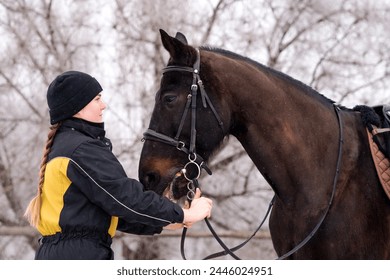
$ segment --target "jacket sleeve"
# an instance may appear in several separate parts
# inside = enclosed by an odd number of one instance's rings
[[[112,152],[100,140],[92,140],[83,143],[76,149],[72,156],[67,170],[67,174],[69,178],[88,198],[92,202],[99,206],[107,213],[112,216],[116,216],[131,224],[140,223],[147,226],[156,227],[162,227],[170,223],[181,223],[185,217],[182,208],[178,205],[159,195],[151,191],[144,191],[143,185],[135,179],[128,178],[122,166]]]
[[[160,227],[154,227],[139,223],[129,223],[123,219],[119,219],[118,223],[117,230],[128,233],[132,234],[141,235],[149,235],[160,234],[164,228]]]

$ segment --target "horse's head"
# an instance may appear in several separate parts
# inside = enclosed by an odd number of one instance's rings
[[[186,195],[188,179],[192,179],[200,174],[200,169],[207,168],[206,163],[212,153],[219,145],[224,137],[223,119],[220,118],[226,115],[221,112],[220,98],[216,94],[215,88],[211,81],[210,69],[200,61],[198,50],[188,45],[185,36],[178,32],[175,38],[160,30],[163,45],[170,55],[168,66],[164,68],[160,86],[155,98],[155,104],[148,129],[143,136],[145,140],[140,159],[139,168],[139,177],[146,189],[162,194],[169,189],[172,198],[177,199]],[[202,81],[206,89],[201,91]]]

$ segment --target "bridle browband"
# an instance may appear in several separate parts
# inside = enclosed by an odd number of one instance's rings
[[[193,200],[196,190],[199,186],[198,180],[202,167],[210,176],[212,173],[205,161],[200,155],[196,153],[196,105],[198,89],[200,91],[202,100],[203,107],[206,108],[208,104],[223,132],[223,123],[221,119],[210,100],[204,88],[202,80],[200,78],[200,54],[199,49],[196,49],[197,57],[193,67],[172,65],[163,68],[162,74],[173,71],[182,72],[189,72],[193,74],[193,81],[191,87],[191,92],[187,97],[187,101],[181,119],[178,130],[174,138],[155,131],[149,128],[143,135],[143,141],[148,140],[161,142],[175,147],[188,155],[189,162],[184,167],[181,171],[185,178],[188,182],[187,187],[188,191],[187,195],[187,199],[189,203]],[[335,104],[333,104],[336,114],[339,126],[339,140],[338,155],[335,174],[333,182],[332,192],[325,212],[313,230],[297,245],[292,249],[277,259],[282,260],[292,255],[309,242],[318,230],[327,216],[334,199],[341,164],[343,141],[343,128],[340,114],[339,112],[340,108]],[[275,195],[270,203],[265,216],[258,227],[250,237],[239,245],[229,249],[220,238],[212,227],[208,219],[204,218],[209,229],[215,238],[224,250],[220,252],[212,254],[203,259],[210,259],[223,256],[228,254],[237,260],[241,259],[233,252],[241,248],[253,238],[260,229],[266,220],[274,203]],[[191,107],[191,132],[189,149],[185,146],[185,142],[179,140],[182,129],[187,115]],[[183,228],[181,243],[181,254],[184,260],[186,259],[184,252],[184,244],[187,228]],[[186,170],[189,165],[196,165],[197,174],[190,177],[186,174]]]

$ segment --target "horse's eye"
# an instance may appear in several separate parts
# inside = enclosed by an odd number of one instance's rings
[[[177,96],[175,95],[165,95],[163,98],[163,100],[164,102],[169,104],[170,103],[171,103],[176,100]]]

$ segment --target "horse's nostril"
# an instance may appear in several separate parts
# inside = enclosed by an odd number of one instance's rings
[[[142,179],[142,181],[141,181],[146,189],[150,189],[153,186],[159,181],[160,177],[158,173],[154,172],[148,172]]]

